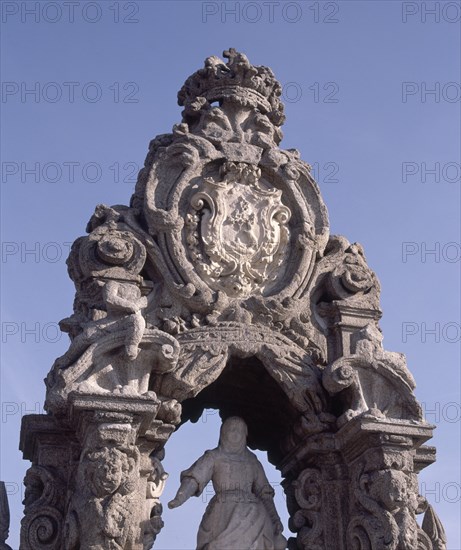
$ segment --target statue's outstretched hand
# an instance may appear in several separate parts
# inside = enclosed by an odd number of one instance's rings
[[[168,508],[173,509],[178,507],[182,505],[183,503],[184,502],[180,502],[180,500],[176,498],[168,502]]]
[[[168,503],[168,508],[172,509],[176,508],[182,505],[187,500],[197,492],[198,486],[197,482],[193,478],[187,477],[181,481],[181,485],[174,499]]]

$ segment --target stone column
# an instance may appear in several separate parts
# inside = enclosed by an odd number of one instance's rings
[[[289,550],[328,550],[332,547],[336,550],[346,550],[345,537],[344,504],[347,500],[348,482],[347,468],[340,453],[335,450],[334,434],[330,433],[322,433],[306,437],[291,454],[289,460],[285,461],[281,468],[282,474],[285,478],[283,484],[287,497],[287,504],[290,515],[289,526],[291,531],[297,535],[289,540]]]
[[[174,427],[155,419],[160,403],[154,395],[138,396],[91,395],[73,392],[70,396],[68,417],[59,421],[51,416],[37,415],[26,417],[23,424],[21,447],[26,457],[34,461],[26,476],[25,516],[21,527],[21,550],[75,550],[94,548],[104,548],[130,550],[142,550],[150,548],[162,526],[160,496],[167,476],[161,465],[162,447]]]
[[[290,516],[289,527],[297,536],[289,540],[289,550],[426,550],[445,549],[446,539],[443,529],[434,511],[418,493],[417,473],[435,460],[433,449],[422,444],[432,436],[433,426],[423,422],[374,417],[369,413],[352,418],[335,433],[321,433],[305,437],[280,466]],[[426,512],[421,529],[416,522],[416,514]]]
[[[24,480],[25,487],[24,510],[24,516],[21,522],[20,550],[61,550],[63,546],[63,526],[67,502],[68,482],[74,477],[76,465],[79,457],[79,444],[72,429],[52,416],[42,415],[28,415],[23,417],[21,433],[20,446],[24,458],[31,461],[32,465],[27,471]]]
[[[416,522],[416,518],[419,502],[415,463],[415,457],[421,444],[432,436],[432,426],[424,422],[408,421],[393,419],[374,418],[370,415],[363,415],[353,419],[342,427],[337,434],[338,445],[349,467],[350,479],[348,511],[349,518],[346,535],[346,547],[361,550],[416,550],[420,548],[433,548],[419,545],[421,541],[427,538]]]

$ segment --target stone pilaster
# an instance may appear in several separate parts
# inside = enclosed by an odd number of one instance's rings
[[[74,392],[70,396],[68,417],[59,421],[52,416],[36,415],[24,417],[21,445],[25,458],[29,458],[33,463],[26,476],[25,514],[21,531],[21,550],[74,550],[91,547],[138,550],[150,548],[162,526],[160,496],[167,476],[161,464],[162,447],[174,427],[155,419],[160,403],[153,394],[139,397],[83,394]]]
[[[343,304],[338,301],[326,304],[322,304],[320,311],[325,317],[329,325],[328,346],[328,361],[333,363],[338,357],[347,356],[353,353],[354,345],[354,336],[362,329],[366,327],[371,323],[377,323],[381,316],[381,311],[364,307],[355,307]]]
[[[423,534],[416,521],[416,515],[419,504],[415,464],[415,456],[420,445],[432,436],[432,426],[427,423],[375,418],[370,415],[363,415],[348,422],[337,434],[337,440],[350,472],[349,504],[348,511],[349,518],[346,535],[347,548],[377,550],[418,550]]]
[[[290,514],[289,528],[297,536],[289,539],[289,548],[293,550],[328,550],[333,547],[337,550],[346,550],[345,539],[345,525],[343,509],[343,504],[347,497],[348,483],[347,468],[340,453],[335,449],[335,442],[333,433],[323,433],[306,437],[293,451],[280,468],[285,479],[283,483],[287,498],[288,510]]]
[[[21,522],[21,550],[60,550],[63,546],[63,527],[66,508],[68,485],[74,475],[79,456],[79,444],[72,429],[62,423],[58,422],[55,417],[43,415],[28,415],[23,417],[21,433],[20,445],[24,458],[32,461],[32,466],[28,469],[24,481],[25,486],[24,511],[24,516]]]

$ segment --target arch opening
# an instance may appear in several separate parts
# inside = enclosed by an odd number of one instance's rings
[[[285,537],[289,538],[287,503],[280,472],[275,469],[283,458],[283,441],[290,432],[295,421],[299,416],[299,412],[291,404],[286,394],[266,369],[261,361],[253,356],[246,358],[231,356],[218,378],[195,396],[182,402],[182,414],[181,423],[165,446],[166,455],[163,462],[169,477],[162,497],[164,526],[158,537],[154,547],[164,548],[162,545],[171,540],[175,544],[183,544],[186,538],[191,548],[195,542],[194,538],[206,507],[214,493],[210,482],[198,499],[192,498],[178,509],[170,510],[165,505],[174,496],[179,484],[180,472],[189,467],[207,450],[217,446],[221,421],[230,416],[241,416],[248,425],[248,446],[255,452],[263,467],[275,493],[274,502],[283,524]],[[184,525],[180,532],[171,525]]]
[[[218,409],[223,420],[230,416],[241,416],[246,422],[248,426],[248,445],[251,449],[267,451],[269,461],[276,466],[283,457],[281,445],[291,429],[299,413],[291,404],[287,396],[274,379],[268,372],[261,361],[255,357],[244,358],[232,356],[217,379],[192,398],[183,401],[182,423],[189,421],[196,422],[201,416],[205,409]]]

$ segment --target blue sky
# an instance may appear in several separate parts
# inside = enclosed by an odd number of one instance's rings
[[[1,456],[0,478],[8,484],[12,520],[9,544],[18,548],[22,477],[28,465],[17,451],[21,414],[40,411],[45,391],[43,380],[55,358],[67,349],[67,337],[56,332],[56,323],[71,313],[74,290],[64,266],[70,243],[83,233],[96,204],[128,204],[138,167],[142,166],[150,138],[169,131],[181,119],[175,96],[187,76],[202,66],[204,59],[232,46],[247,54],[252,63],[271,66],[284,89],[286,112],[282,148],[299,148],[303,159],[312,164],[330,215],[331,231],[363,244],[368,261],[381,280],[384,342],[387,350],[404,352],[417,384],[416,394],[437,429],[432,443],[438,447],[438,461],[420,475],[420,484],[445,524],[451,550],[461,549],[459,521],[460,505],[460,284],[460,2],[349,1],[329,2],[198,2],[192,1],[76,2],[71,6],[54,2],[2,2],[1,70],[2,268]],[[168,444],[165,466],[170,475],[164,501],[176,490],[180,471],[218,441],[218,416],[210,411],[200,422],[182,427]],[[193,549],[197,526],[206,503],[199,499],[164,515],[166,525],[155,546],[164,550]],[[268,478],[275,484],[280,514],[285,514],[278,473],[268,466]]]

